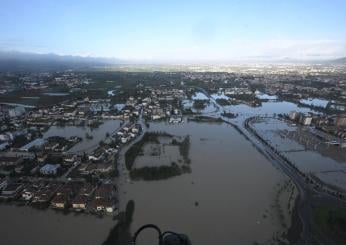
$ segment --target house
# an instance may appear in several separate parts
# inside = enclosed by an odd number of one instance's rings
[[[108,213],[112,213],[114,212],[116,207],[115,206],[115,202],[114,200],[96,199],[95,201],[94,199],[93,206],[94,210],[98,212],[102,212],[106,211]]]
[[[44,175],[55,175],[59,172],[58,171],[61,166],[60,164],[48,164],[44,165],[40,170],[40,173]]]
[[[35,148],[40,148],[47,142],[44,139],[38,138],[34,140],[25,145],[20,148],[21,151],[26,151],[27,153],[30,149]]]
[[[66,208],[68,203],[69,197],[67,195],[59,194],[61,195],[57,195],[52,199],[51,204],[51,205],[53,208],[62,209]]]
[[[85,210],[87,207],[87,205],[89,198],[88,196],[80,194],[81,195],[78,195],[73,199],[72,204],[72,208],[76,210]]]
[[[65,155],[63,159],[65,161],[63,162],[70,163],[75,163],[73,162],[77,161],[77,156],[73,154],[68,154],[70,155]]]
[[[8,184],[8,181],[5,179],[0,179],[0,191],[4,189],[4,187],[5,189]]]
[[[113,170],[113,165],[108,163],[91,163],[86,166],[86,167],[81,170],[81,168],[78,170],[82,171],[83,171],[84,174],[88,174],[103,173],[107,173]]]
[[[80,174],[89,174],[89,171],[88,173],[87,169],[90,164],[91,163],[82,163],[78,166],[78,170]]]
[[[2,151],[6,149],[9,145],[9,143],[7,142],[3,142],[5,143],[0,144],[0,151]]]
[[[84,195],[89,197],[93,194],[96,189],[96,186],[93,185],[89,183],[85,183],[87,184],[84,184],[80,190],[80,193],[78,194]]]
[[[1,193],[0,198],[7,199],[13,199],[19,196],[20,193],[24,186],[23,184],[19,183],[10,183],[3,189]]]
[[[310,126],[312,121],[312,116],[306,115],[301,115],[300,120],[299,120],[301,124],[305,125],[306,126]]]
[[[57,182],[50,182],[50,183],[42,187],[41,188],[40,190],[35,193],[33,198],[33,202],[46,203],[48,203],[62,186],[62,184]]]
[[[48,142],[47,144],[46,142],[45,149],[47,151],[54,151],[59,147],[59,143],[57,142]]]
[[[0,166],[16,166],[21,164],[22,162],[23,164],[24,159],[22,157],[12,156],[0,156]]]
[[[51,199],[54,194],[54,192],[52,190],[48,189],[43,189],[34,194],[34,197],[32,198],[33,202],[46,203],[48,203],[50,199]]]
[[[99,148],[97,149],[93,152],[93,155],[89,155],[88,158],[89,160],[96,161],[101,161],[99,160],[103,159],[104,155],[104,153],[103,149]]]
[[[73,199],[72,204],[72,208],[76,210],[84,210],[87,208],[87,204],[95,190],[96,190],[96,186],[93,185],[89,183],[85,183],[81,188],[79,194]]]
[[[152,115],[152,120],[158,120],[162,118],[161,115],[154,114],[156,115]]]
[[[32,187],[27,187],[29,188],[25,188],[22,192],[21,196],[23,200],[28,201],[32,200],[32,198],[33,198],[36,191],[36,189]]]
[[[299,119],[300,113],[296,111],[291,111],[289,114],[289,119],[293,121],[295,121]]]
[[[116,191],[116,189],[114,185],[112,184],[102,184],[95,192],[95,199],[105,199],[109,200],[115,197]]]
[[[121,137],[121,143],[125,144],[130,141],[131,137],[130,135],[126,134],[125,136]]]
[[[182,121],[182,117],[175,115],[174,115],[170,117],[169,122],[170,123],[181,123]]]
[[[8,113],[10,117],[18,117],[24,114],[25,112],[25,108],[21,106],[17,106],[17,107],[12,108],[8,110]]]
[[[37,156],[37,161],[40,163],[44,163],[48,157],[48,154],[47,154],[43,152],[38,152],[36,156]]]
[[[132,133],[137,134],[139,132],[139,128],[138,127],[134,127],[131,129]]]

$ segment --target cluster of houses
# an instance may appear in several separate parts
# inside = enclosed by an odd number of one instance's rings
[[[136,137],[140,134],[142,129],[140,124],[129,123],[124,126],[117,132],[117,136],[122,144],[126,144],[127,143]]]
[[[47,108],[34,109],[29,112],[26,116],[26,120],[28,125],[35,125],[46,126],[53,125],[57,123],[57,121],[62,122],[74,122],[75,124],[79,124],[83,123],[90,124],[94,121],[98,119],[108,119],[116,117],[116,110],[110,103],[110,99],[90,99],[87,97],[80,100],[72,100],[67,102]]]
[[[245,85],[244,87],[239,87],[225,88],[224,90],[224,94],[227,95],[231,95],[229,96],[236,95],[252,95],[253,93],[249,87]]]
[[[163,106],[165,107],[162,106],[158,103],[153,103],[155,104],[150,104],[145,107],[143,113],[143,114],[147,119],[155,121],[155,120],[159,120],[168,119],[170,123],[175,123],[182,122],[183,118],[182,117],[182,113],[180,109],[170,104]]]
[[[150,95],[142,100],[143,114],[144,117],[149,120],[159,120],[168,119],[170,123],[175,123],[182,122],[182,114],[180,106],[181,101],[187,97],[184,91],[179,89],[150,89]]]
[[[346,139],[346,115],[335,115],[329,116],[320,114],[308,113],[304,113],[293,111],[288,114],[288,116],[291,121],[299,123],[306,126],[314,125],[318,129],[330,135],[336,136],[340,140],[334,141],[331,143],[346,147],[345,141]]]
[[[82,211],[90,212],[91,213],[100,212],[115,213],[117,206],[117,196],[116,188],[113,184],[109,183],[93,184],[85,182],[76,181],[62,182],[41,180],[43,181],[27,182],[28,183],[20,182],[12,182],[6,179],[0,179],[0,200],[25,202],[35,206],[44,207],[49,206],[56,209]]]
[[[64,152],[70,148],[74,145],[82,140],[82,138],[76,136],[72,136],[67,139],[63,138],[65,137],[56,136],[52,136],[47,139],[45,144],[43,146],[45,151],[52,152]]]
[[[87,155],[87,159],[84,159],[84,161],[80,161],[78,165],[78,172],[80,176],[109,174],[113,172],[115,167],[113,163],[112,158],[118,151],[121,146],[121,144],[125,144],[131,141],[135,138],[141,133],[142,129],[140,124],[132,123],[128,123],[123,125],[113,137],[115,137],[115,141],[113,141],[112,137],[109,137],[104,140],[102,145],[101,145],[92,152]]]
[[[305,126],[310,126],[313,118],[311,113],[303,113],[295,111],[293,111],[289,113],[289,119],[295,122],[297,122]]]

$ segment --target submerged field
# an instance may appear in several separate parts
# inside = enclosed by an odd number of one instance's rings
[[[121,208],[124,209],[129,200],[134,200],[135,206],[131,228],[133,232],[142,225],[149,223],[157,224],[164,230],[172,230],[188,234],[194,244],[248,244],[268,242],[287,241],[287,232],[291,224],[291,219],[296,193],[294,185],[264,157],[241,135],[231,126],[224,124],[213,124],[189,122],[184,124],[176,125],[161,123],[151,123],[150,131],[163,132],[182,137],[189,135],[191,143],[189,155],[191,169],[191,173],[163,180],[151,181],[138,181],[128,182],[125,177],[119,180]],[[179,157],[172,151],[172,159]],[[143,237],[155,239],[149,235],[143,234]]]

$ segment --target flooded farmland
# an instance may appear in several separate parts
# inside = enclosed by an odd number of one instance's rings
[[[190,122],[185,124],[171,125],[163,123],[150,123],[150,131],[166,132],[173,135],[184,136],[189,134],[191,141],[190,153],[192,173],[160,181],[135,181],[128,183],[125,178],[120,180],[120,196],[121,206],[123,210],[130,199],[135,201],[135,209],[131,228],[133,232],[142,225],[149,223],[157,224],[164,230],[171,230],[188,234],[194,244],[252,244],[256,242],[266,242],[284,238],[280,235],[289,228],[291,220],[291,211],[295,197],[295,190],[289,183],[288,179],[265,158],[242,136],[232,127],[226,124],[217,124],[195,123]],[[153,238],[151,233],[141,235],[142,238]]]
[[[329,145],[319,137],[322,133],[312,128],[302,126],[271,118],[265,118],[257,121],[253,124],[257,132],[263,137],[283,155],[286,157],[304,173],[312,175],[316,177],[328,185],[344,190],[346,185],[345,179],[346,175],[346,154],[344,149],[338,146]]]

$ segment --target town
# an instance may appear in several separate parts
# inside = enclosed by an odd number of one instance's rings
[[[97,70],[33,73],[0,73],[1,94],[0,101],[0,201],[5,204],[28,205],[34,208],[91,214],[118,218],[124,210],[125,185],[129,186],[138,181],[160,181],[181,175],[193,173],[194,165],[190,158],[190,134],[169,133],[164,130],[176,128],[180,125],[193,123],[230,125],[252,142],[262,154],[279,162],[279,168],[291,178],[299,188],[335,199],[333,202],[343,202],[346,197],[346,190],[343,186],[344,170],[342,165],[330,171],[316,171],[312,168],[307,170],[300,166],[301,161],[290,160],[288,154],[311,150],[340,162],[345,161],[346,137],[346,84],[344,68],[337,66],[310,66],[292,67],[288,65],[271,69],[264,67],[242,67],[238,66],[220,67],[221,71],[205,72],[209,67],[194,67],[190,72],[184,71],[134,72],[119,70],[101,71]],[[279,145],[296,146],[281,151]],[[275,125],[275,130],[270,128],[266,125]],[[304,149],[299,148],[296,144],[304,145]],[[207,140],[200,137],[199,142]],[[194,205],[199,206],[197,200]]]

